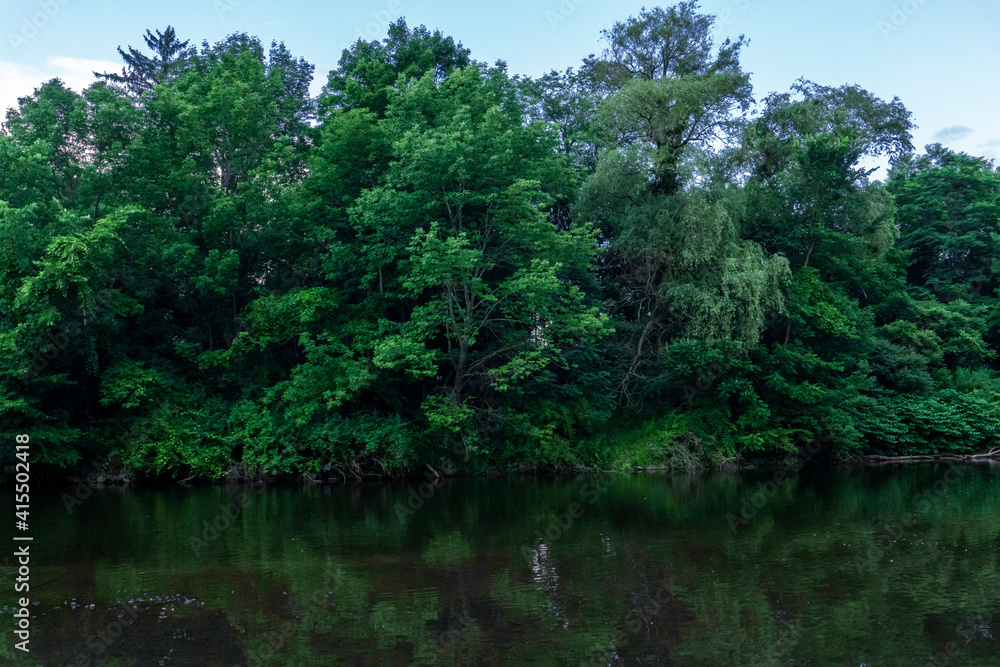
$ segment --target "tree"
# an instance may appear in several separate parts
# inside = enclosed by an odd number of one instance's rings
[[[711,32],[715,17],[697,13],[698,3],[688,0],[668,9],[647,10],[603,33],[609,46],[601,60],[592,56],[586,61],[586,71],[598,88],[615,94],[602,104],[600,114],[607,145],[620,149],[641,144],[650,150],[646,158],[655,191],[668,195],[678,192],[682,184],[681,164],[685,154],[727,139],[740,126],[735,112],[747,112],[753,99],[748,75],[740,68],[739,55],[745,40],[725,41],[715,53]]]
[[[643,9],[638,16],[617,23],[609,30],[603,30],[602,34],[608,46],[601,59],[591,55],[584,63],[597,82],[610,90],[617,90],[633,78],[653,81],[678,77],[702,77],[724,72],[740,72],[739,54],[746,41],[742,36],[734,42],[727,38],[715,54],[711,33],[716,17],[698,13],[699,7],[697,0],[684,0],[668,8]]]
[[[834,445],[842,454],[864,444],[871,430],[872,397],[879,394],[878,380],[894,373],[883,368],[887,357],[909,365],[908,357],[887,340],[902,319],[919,320],[920,306],[904,306],[896,301],[905,288],[904,256],[896,246],[898,233],[892,196],[883,184],[869,180],[872,170],[860,166],[865,157],[886,156],[896,159],[910,151],[911,116],[897,99],[888,103],[855,86],[831,88],[800,80],[791,93],[768,96],[761,116],[749,125],[744,135],[743,155],[747,158],[749,209],[745,232],[769,250],[789,258],[793,277],[789,287],[787,317],[774,322],[765,336],[766,347],[758,357],[761,393],[778,423],[808,433],[819,419],[838,435]]]
[[[897,97],[888,103],[855,84],[837,87],[823,86],[801,78],[788,93],[773,93],[764,100],[764,110],[756,121],[750,125],[744,137],[745,154],[754,174],[765,179],[770,177],[789,164],[796,146],[796,139],[827,134],[846,138],[859,156],[884,157],[896,160],[912,151],[911,132],[914,127],[911,114]],[[875,172],[867,171],[866,178]]]
[[[996,287],[1000,266],[995,264],[1000,257],[1000,174],[989,161],[949,150],[939,144],[927,146],[925,154],[899,161],[892,172],[888,187],[897,201],[901,237],[900,246],[910,251],[908,277],[911,284],[928,290],[943,299],[989,297]]]
[[[19,106],[8,110],[5,128],[14,142],[25,148],[30,146],[46,155],[58,196],[63,204],[70,205],[76,202],[78,183],[85,159],[87,124],[84,102],[79,95],[65,86],[61,80],[53,79],[39,88],[31,96],[19,98]]]
[[[663,354],[670,339],[689,337],[719,342],[735,339],[751,346],[756,343],[767,310],[781,308],[780,284],[788,269],[783,259],[765,256],[756,244],[741,240],[740,225],[744,204],[742,192],[719,178],[718,161],[711,151],[739,126],[736,112],[750,107],[749,77],[739,69],[738,55],[742,42],[726,42],[716,54],[709,34],[714,18],[696,13],[697,3],[685,2],[669,10],[648,10],[604,33],[610,44],[603,60],[589,59],[588,70],[612,93],[601,102],[597,117],[604,147],[595,171],[585,183],[579,215],[596,220],[602,239],[601,279],[620,327],[621,396],[626,403],[640,403],[635,388],[663,372]]]
[[[523,83],[530,105],[528,110],[532,119],[551,124],[558,133],[558,150],[568,157],[576,170],[585,176],[592,172],[596,166],[597,156],[597,131],[595,119],[600,97],[592,91],[585,76],[569,67],[565,72],[552,71],[535,80],[527,80]]]
[[[173,27],[168,25],[164,32],[147,30],[144,39],[147,46],[153,53],[151,57],[130,46],[127,53],[118,46],[118,51],[125,63],[120,74],[94,72],[95,76],[127,91],[133,98],[138,99],[142,93],[150,91],[157,85],[165,83],[182,73],[196,53],[195,49],[188,47],[189,41],[180,42]]]
[[[525,111],[504,96],[517,94],[503,70],[469,66],[440,81],[431,71],[394,96],[383,120],[366,110],[336,111],[327,116],[311,178],[324,186],[308,190],[328,201],[321,210],[330,211],[324,288],[303,286],[268,304],[268,310],[291,308],[308,332],[302,341],[307,359],[280,388],[289,417],[298,420],[299,428],[319,428],[333,408],[375,439],[378,452],[391,445],[392,432],[377,436],[368,421],[374,413],[407,421],[430,447],[424,456],[440,457],[442,443],[484,444],[492,433],[495,442],[524,447],[524,429],[538,428],[519,420],[538,400],[556,376],[573,377],[569,354],[606,334],[607,323],[573,279],[587,267],[595,245],[586,226],[562,231],[548,221],[549,187],[565,184],[562,162],[544,125],[524,123]],[[287,341],[299,336],[294,328],[277,333],[277,320],[259,310],[251,339],[269,331]]]
[[[745,39],[713,42],[714,19],[690,0],[644,11],[604,31],[608,49],[574,68],[528,80],[479,62],[455,39],[398,20],[382,41],[359,41],[344,52],[319,101],[308,94],[314,67],[280,44],[238,32],[195,51],[172,31],[145,34],[152,54],[121,50],[126,66],[77,94],[58,80],[46,82],[8,113],[0,144],[0,428],[39,436],[38,461],[61,468],[93,460],[127,471],[172,477],[381,471],[460,457],[468,465],[695,465],[786,456],[823,429],[836,435],[826,454],[970,451],[1000,445],[1000,379],[997,375],[1000,175],[989,161],[931,146],[926,155],[912,155],[910,115],[898,100],[882,100],[857,86],[826,87],[800,79],[787,94],[770,94],[752,115],[749,77],[739,62]],[[893,165],[888,185],[874,181],[865,161],[888,157]]]
[[[439,81],[454,70],[471,64],[470,52],[460,43],[436,30],[432,33],[422,26],[410,30],[402,17],[389,27],[388,36],[380,42],[359,40],[349,49],[344,49],[336,70],[331,71],[319,106],[324,114],[333,109],[348,110],[365,108],[379,116],[385,113],[393,88],[401,80],[404,84],[429,72]]]

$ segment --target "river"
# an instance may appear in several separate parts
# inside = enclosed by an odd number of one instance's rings
[[[22,665],[602,665],[991,665],[1000,665],[1000,479],[997,468],[935,464],[779,472],[590,475],[573,478],[425,478],[404,483],[295,487],[251,487],[58,489],[32,496],[31,591],[31,653],[15,651],[9,630],[0,650],[0,662]],[[13,576],[10,557],[4,561],[5,615],[12,624]]]

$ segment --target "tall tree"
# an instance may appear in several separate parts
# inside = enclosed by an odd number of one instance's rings
[[[436,30],[432,32],[423,26],[409,29],[402,17],[389,27],[388,36],[380,42],[359,40],[349,49],[344,50],[336,69],[331,71],[319,106],[324,113],[332,109],[348,110],[365,108],[380,116],[385,113],[393,88],[400,79],[404,82],[422,77],[428,71],[439,81],[455,69],[467,66],[471,63],[469,50],[460,43]]]
[[[747,110],[751,102],[750,78],[739,68],[738,55],[743,41],[727,42],[716,52],[710,34],[713,17],[698,14],[696,2],[684,2],[668,10],[650,9],[604,33],[609,46],[602,59],[589,58],[586,69],[612,93],[601,102],[597,117],[604,147],[595,172],[587,181],[579,214],[597,221],[602,237],[601,276],[614,313],[621,323],[619,343],[622,358],[621,395],[626,402],[638,401],[640,380],[662,373],[665,345],[673,338],[688,336],[718,341],[735,339],[751,345],[756,343],[766,310],[781,308],[779,284],[787,269],[783,259],[766,257],[757,245],[740,239],[743,193],[720,179],[712,149],[739,128],[738,112]]]
[[[188,47],[189,40],[180,42],[173,27],[168,25],[164,32],[147,30],[144,36],[144,42],[153,53],[151,57],[130,46],[127,52],[118,47],[118,51],[125,63],[120,74],[112,73],[94,73],[98,78],[120,87],[136,98],[182,73],[196,53],[196,49]]]
[[[585,70],[598,87],[615,95],[601,107],[608,145],[620,148],[643,145],[650,149],[650,170],[655,191],[669,195],[678,191],[682,183],[681,165],[686,149],[702,148],[732,136],[739,125],[738,112],[746,112],[753,100],[749,76],[740,69],[739,54],[745,42],[742,37],[735,42],[727,39],[716,51],[711,34],[714,17],[698,13],[698,2],[687,0],[667,9],[643,10],[638,16],[619,23],[602,34],[609,45],[601,58],[592,56],[585,61]]]

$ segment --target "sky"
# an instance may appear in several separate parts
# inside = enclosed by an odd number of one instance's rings
[[[553,69],[576,67],[585,56],[603,50],[600,31],[656,3],[628,0],[509,0],[476,4],[454,0],[298,0],[292,3],[269,0],[176,0],[144,3],[122,0],[0,0],[0,108],[5,109],[49,79],[57,76],[77,92],[93,82],[92,71],[120,71],[117,46],[143,46],[144,31],[173,25],[181,39],[215,42],[234,32],[248,32],[266,43],[283,40],[290,51],[316,65],[316,93],[345,48],[358,39],[381,39],[391,21],[403,16],[411,27],[422,24],[457,38],[481,61],[506,60],[511,73],[537,76]],[[939,141],[955,150],[1000,160],[1000,0],[843,0],[822,2],[797,0],[701,0],[701,12],[716,15],[716,41],[743,34],[750,40],[741,60],[752,79],[758,100],[771,92],[785,92],[800,77],[825,85],[858,84],[885,100],[898,96],[913,115],[917,148]]]

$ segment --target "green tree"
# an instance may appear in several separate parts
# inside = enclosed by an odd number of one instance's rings
[[[34,150],[43,151],[50,166],[56,189],[55,193],[64,205],[72,205],[76,203],[79,180],[83,167],[87,130],[85,103],[77,93],[65,87],[61,80],[53,79],[34,91],[33,95],[19,99],[19,107],[8,109],[5,128],[13,141],[25,148],[35,144]]]
[[[954,152],[938,144],[927,146],[925,154],[909,157],[897,163],[891,175],[889,188],[896,198],[901,235],[900,245],[911,252],[907,278],[910,284],[927,290],[945,300],[957,298],[988,298],[995,290],[1000,268],[996,263],[1000,258],[1000,174],[989,161]]]
[[[380,122],[390,149],[390,162],[378,185],[363,191],[349,210],[344,254],[333,248],[331,264],[341,257],[352,265],[329,276],[341,285],[346,303],[354,303],[373,325],[344,324],[344,344],[363,335],[372,372],[410,383],[413,389],[400,388],[399,400],[413,403],[402,411],[418,417],[439,437],[453,433],[471,443],[478,441],[477,430],[489,430],[486,415],[500,419],[492,429],[504,431],[504,407],[517,395],[531,392],[541,375],[567,369],[566,350],[604,335],[608,325],[571,278],[589,262],[595,244],[586,226],[561,231],[546,219],[552,198],[545,189],[566,184],[565,172],[546,127],[523,124],[524,109],[511,114],[505,72],[469,66],[440,81],[430,72],[391,102],[386,119]],[[333,136],[327,134],[322,154],[340,160],[383,143],[370,115],[350,112],[329,117],[327,123],[348,123],[366,134],[339,135],[336,145],[352,148],[350,153],[332,152]],[[368,135],[374,143],[352,140]],[[316,169],[316,177],[325,179],[323,168]]]
[[[587,67],[614,92],[601,102],[597,117],[604,147],[593,175],[586,182],[579,215],[596,220],[604,247],[600,261],[601,277],[612,312],[621,324],[617,353],[622,363],[620,393],[625,403],[641,403],[641,388],[663,371],[664,352],[671,340],[682,338],[755,344],[768,310],[781,308],[780,284],[788,269],[783,259],[764,256],[759,245],[742,240],[740,226],[745,204],[742,190],[720,178],[713,144],[734,132],[740,123],[736,113],[749,107],[751,96],[748,76],[739,68],[738,55],[742,42],[726,42],[716,53],[710,35],[713,17],[696,14],[697,4],[689,1],[671,9],[646,11],[604,34],[610,45],[602,60],[591,58]]]
[[[147,30],[144,36],[144,40],[147,46],[153,53],[151,57],[130,46],[127,53],[118,46],[118,51],[125,63],[121,73],[94,73],[96,77],[110,83],[131,95],[134,99],[138,99],[142,93],[151,91],[156,85],[163,84],[182,73],[196,53],[196,49],[188,47],[189,41],[179,41],[173,26],[168,26],[164,32]]]
[[[344,49],[337,68],[331,72],[319,104],[325,113],[333,108],[345,111],[365,108],[379,116],[385,113],[394,88],[400,80],[404,83],[430,72],[439,81],[455,69],[467,66],[471,63],[469,50],[460,43],[436,30],[432,32],[423,26],[409,29],[402,18],[390,25],[387,37],[380,42],[359,40],[349,49]]]

